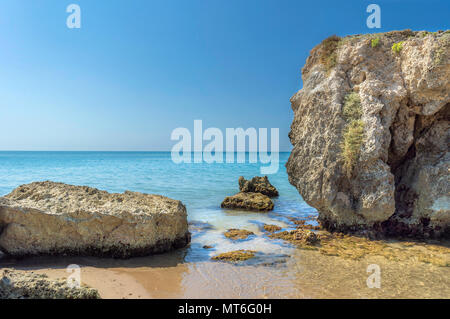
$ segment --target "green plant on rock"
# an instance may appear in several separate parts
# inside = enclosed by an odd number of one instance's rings
[[[441,47],[437,49],[436,50],[434,53],[434,65],[438,65],[443,61],[443,57],[445,53],[444,49]]]
[[[399,54],[403,48],[403,45],[404,41],[400,41],[400,42],[395,43],[392,45],[392,49],[393,53]]]
[[[358,120],[360,119],[362,114],[361,107],[361,102],[359,94],[356,92],[352,92],[348,94],[347,94],[344,99],[343,114],[345,118],[349,123],[353,120]]]
[[[344,138],[342,148],[342,154],[344,162],[344,169],[350,177],[359,158],[361,146],[364,140],[364,124],[362,120],[354,120],[348,125],[344,134]]]
[[[337,65],[337,50],[339,43],[341,40],[341,38],[335,35],[333,35],[323,40],[321,44],[320,55],[320,59],[319,57],[320,62],[324,65],[327,71],[328,72]]]
[[[378,46],[380,41],[380,39],[381,38],[377,37],[373,39],[371,39],[371,47],[374,48]]]
[[[362,145],[364,141],[364,123],[361,119],[362,114],[360,98],[358,92],[351,92],[344,98],[343,115],[347,123],[343,136],[343,140],[341,145],[342,153],[342,158],[344,163],[343,167],[346,172],[348,177],[351,177],[355,166],[359,158]]]

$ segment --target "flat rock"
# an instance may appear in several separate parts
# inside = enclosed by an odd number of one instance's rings
[[[300,246],[309,245],[314,245],[320,243],[321,240],[319,235],[312,231],[305,229],[300,228],[290,231],[285,231],[277,233],[273,233],[269,235],[269,238],[280,239],[293,243]]]
[[[225,198],[221,205],[222,208],[236,209],[256,211],[268,211],[273,210],[274,204],[271,199],[267,196],[260,193],[245,192],[241,192],[231,196]]]
[[[261,177],[257,177],[259,176],[254,177],[250,180],[246,180],[242,175],[238,180],[240,192],[249,192],[260,193],[270,197],[275,197],[279,195],[277,190],[269,181],[267,176]]]
[[[255,255],[256,251],[250,250],[236,250],[238,251],[233,251],[224,253],[214,256],[210,259],[220,261],[226,261],[233,262],[244,261],[255,257]]]
[[[246,239],[250,236],[255,234],[254,233],[250,231],[241,229],[229,229],[224,233],[225,237],[226,237],[233,240],[241,240]]]
[[[0,250],[7,254],[17,256],[40,255],[83,255],[125,258],[163,252],[185,246],[190,240],[188,229],[186,207],[179,201],[160,196],[127,191],[122,194],[114,194],[85,186],[76,186],[47,181],[33,183],[20,186],[4,197],[0,197]]]
[[[264,230],[268,232],[273,233],[281,230],[283,228],[277,225],[268,224],[264,224],[263,227]]]

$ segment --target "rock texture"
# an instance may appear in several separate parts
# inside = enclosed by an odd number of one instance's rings
[[[175,248],[185,246],[190,240],[185,206],[179,201],[160,196],[127,191],[122,194],[114,194],[84,186],[75,186],[47,181],[22,185],[0,200],[0,250],[8,254],[17,256],[32,255],[87,255],[125,258],[163,252]]]
[[[232,196],[227,196],[221,204],[222,208],[247,210],[258,211],[268,211],[273,210],[274,204],[270,197],[278,196],[278,192],[274,186],[270,184],[267,176],[261,177],[254,177],[250,180],[247,180],[241,175],[238,180],[240,192]]]
[[[224,234],[226,238],[228,238],[234,240],[242,240],[247,239],[249,236],[256,235],[252,232],[247,230],[241,229],[228,229]]]
[[[220,261],[235,262],[244,261],[255,257],[256,251],[250,250],[240,250],[236,251],[233,251],[220,254],[212,257],[211,259],[213,260]]]
[[[265,224],[264,223],[263,228],[264,230],[268,232],[273,233],[281,230],[283,228],[277,225]]]
[[[289,136],[294,147],[286,166],[290,181],[299,191],[307,203],[319,210],[319,220],[327,229],[345,231],[370,230],[376,233],[397,236],[432,237],[449,236],[450,222],[449,166],[450,118],[450,32],[414,32],[407,30],[378,34],[351,36],[343,38],[333,37],[325,40],[312,50],[302,71],[303,88],[291,98],[294,118]]]
[[[94,289],[86,287],[70,287],[65,279],[51,280],[44,275],[21,272],[9,269],[4,269],[0,274],[0,299],[100,299],[98,291]]]
[[[274,205],[271,199],[267,196],[260,193],[244,192],[239,193],[225,198],[221,205],[222,208],[235,209],[249,210],[254,211],[269,211],[274,209]]]
[[[270,197],[275,197],[279,195],[278,191],[269,181],[267,176],[261,177],[257,177],[259,176],[254,177],[250,180],[246,180],[243,176],[240,176],[238,181],[239,185],[240,192],[249,192],[260,193]]]

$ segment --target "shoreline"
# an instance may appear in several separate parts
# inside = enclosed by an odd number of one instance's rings
[[[90,257],[31,257],[18,260],[13,258],[0,258],[0,268],[11,268],[27,272],[47,275],[50,279],[67,278],[66,265],[75,263],[80,265],[82,283],[98,290],[101,297],[106,299],[189,298],[381,298],[449,298],[447,288],[450,284],[450,242],[440,242],[446,248],[449,265],[440,267],[413,257],[391,259],[381,255],[369,254],[356,259],[339,256],[326,255],[316,250],[294,248],[285,262],[269,264],[238,264],[209,261],[186,262],[184,257],[190,247],[159,255],[121,260]],[[408,256],[409,251],[419,249],[426,255],[435,251],[435,245],[412,243],[405,245],[401,242],[390,240],[382,243],[387,245],[386,249],[396,249]],[[370,264],[380,265],[382,272],[382,282],[381,289],[371,289],[366,286],[367,268]]]

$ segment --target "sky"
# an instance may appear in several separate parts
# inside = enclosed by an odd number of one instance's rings
[[[288,99],[301,88],[301,70],[310,50],[328,36],[381,32],[406,29],[435,31],[449,29],[450,0],[423,1],[407,0],[373,1],[225,0],[108,0],[1,0],[0,5],[0,150],[109,150],[113,151],[170,150],[176,142],[170,139],[171,132],[178,127],[185,127],[192,131],[194,120],[203,120],[203,127],[232,128],[280,128],[280,150],[291,150],[288,134],[293,115]],[[81,7],[81,29],[70,29],[66,27],[67,6],[73,3]],[[381,7],[381,29],[368,29],[366,7],[373,2]]]

